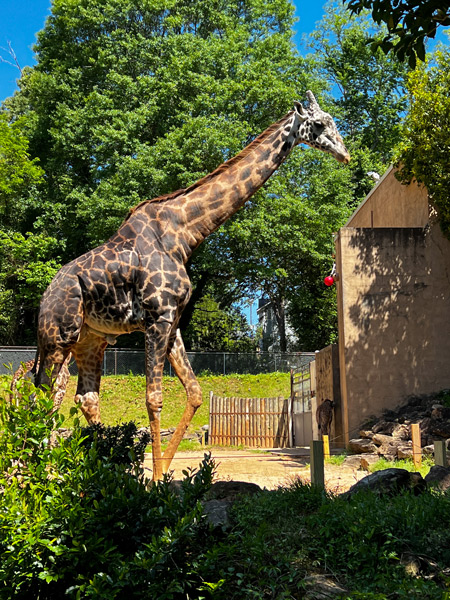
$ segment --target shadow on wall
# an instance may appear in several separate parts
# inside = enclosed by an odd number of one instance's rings
[[[408,396],[434,392],[450,385],[450,245],[436,225],[429,228],[393,228],[361,229],[347,228],[341,231],[342,273],[347,399],[349,415],[349,429],[356,428],[369,417],[404,402]]]

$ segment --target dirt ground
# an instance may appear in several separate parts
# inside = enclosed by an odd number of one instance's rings
[[[222,448],[218,449],[214,448],[210,453],[216,464],[216,472],[215,481],[230,480],[255,483],[262,488],[273,489],[288,485],[295,479],[299,477],[305,482],[310,482],[309,449],[305,448],[286,449],[282,450],[277,449],[267,452],[254,452],[250,450],[234,450]],[[325,464],[325,482],[326,488],[334,493],[342,493],[369,473],[349,467]],[[182,471],[191,467],[197,469],[204,456],[204,452],[178,452],[173,459],[170,470],[174,472],[174,480],[183,478]],[[152,463],[151,454],[146,456],[144,466],[148,471],[148,475],[151,476]]]

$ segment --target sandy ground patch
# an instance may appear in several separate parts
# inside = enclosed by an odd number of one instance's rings
[[[211,453],[217,467],[215,481],[230,480],[255,483],[262,488],[275,489],[281,486],[289,485],[295,478],[299,477],[306,482],[310,481],[309,448],[300,448],[280,450],[275,450],[268,452],[253,452],[249,450],[233,450],[222,448],[212,448]],[[325,484],[328,490],[337,493],[342,493],[369,473],[349,467],[325,464]],[[182,471],[191,468],[197,469],[204,456],[204,452],[200,451],[193,452],[178,452],[172,462],[170,470],[174,472],[174,480],[183,479]],[[151,478],[152,461],[151,454],[146,456],[144,466]]]

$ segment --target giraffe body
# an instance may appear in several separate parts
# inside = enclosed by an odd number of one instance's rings
[[[37,384],[48,383],[47,370],[53,366],[55,377],[70,351],[78,364],[79,375],[76,399],[89,423],[100,421],[98,397],[103,353],[108,343],[114,343],[116,336],[138,330],[144,331],[146,351],[146,402],[152,433],[154,479],[159,479],[168,468],[180,441],[202,399],[200,387],[191,369],[177,325],[191,294],[191,286],[185,267],[187,260],[202,241],[240,208],[265,182],[282,163],[296,144],[303,142],[334,155],[337,160],[347,163],[350,158],[331,116],[321,110],[312,93],[308,92],[309,106],[306,110],[300,103],[279,121],[271,126],[235,157],[189,187],[139,204],[130,213],[119,229],[108,241],[71,262],[61,269],[43,295],[38,322],[38,343],[40,362]],[[161,385],[164,362],[166,355],[188,394],[186,409],[167,449],[161,458],[159,423],[162,400]]]

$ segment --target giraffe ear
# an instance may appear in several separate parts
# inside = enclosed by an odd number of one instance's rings
[[[301,103],[297,101],[295,101],[294,104],[294,110],[299,114],[301,118],[306,119],[307,117],[307,113],[305,109]]]

